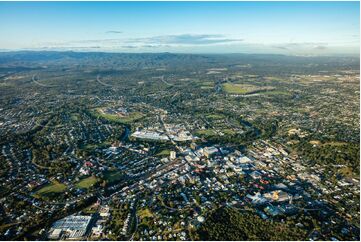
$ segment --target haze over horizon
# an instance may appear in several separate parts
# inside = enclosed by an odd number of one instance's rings
[[[300,55],[359,55],[359,2],[100,2],[0,2],[0,36],[0,50],[41,50],[123,52],[131,52],[216,53],[254,53]]]

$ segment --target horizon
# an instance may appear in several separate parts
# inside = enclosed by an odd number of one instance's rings
[[[166,2],[0,2],[0,19],[2,23],[0,34],[7,37],[0,40],[0,50],[5,52],[12,51],[61,51],[123,53],[162,53],[167,52],[181,54],[279,54],[291,56],[359,56],[359,2],[353,2]]]
[[[306,55],[299,54],[267,53],[261,53],[231,52],[227,53],[217,52],[213,53],[211,52],[205,53],[207,52],[171,52],[167,51],[159,52],[130,52],[108,51],[84,50],[48,50],[28,49],[8,50],[4,49],[0,49],[0,54],[7,53],[14,53],[12,54],[20,53],[24,53],[28,54],[35,53],[66,53],[89,54],[96,54],[94,53],[103,54],[135,54],[133,55],[142,54],[154,54],[152,55],[161,54],[184,55],[220,55],[218,56],[227,55],[266,55],[273,56],[296,57],[319,57],[323,58],[332,57],[358,58],[360,57],[360,53],[355,53],[345,54],[339,53],[340,54],[319,55],[304,54]]]

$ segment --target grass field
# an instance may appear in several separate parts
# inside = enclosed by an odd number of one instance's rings
[[[343,167],[339,169],[338,172],[338,173],[343,175],[344,176],[349,178],[353,178],[354,177],[354,173],[353,173],[351,168],[349,167]]]
[[[223,83],[222,86],[224,91],[229,94],[247,94],[252,93],[258,91],[265,91],[265,93],[267,93],[272,94],[272,92],[274,89],[274,88],[269,86],[265,87],[260,87],[248,84],[244,84],[228,83]],[[277,94],[275,90],[274,93],[275,94]]]
[[[235,84],[229,83],[225,83],[221,86],[223,86],[224,91],[230,94],[245,94],[249,92],[250,90],[246,88],[246,86],[242,84]]]
[[[47,185],[39,190],[33,195],[37,196],[44,197],[51,195],[52,195],[55,193],[61,193],[65,191],[67,187],[65,184],[60,183],[56,181],[52,182],[52,183]]]
[[[109,172],[105,172],[105,179],[110,183],[121,180],[122,179],[124,175],[120,172],[116,171],[107,171]]]
[[[142,219],[148,217],[153,217],[153,215],[149,209],[147,207],[146,209],[142,209],[137,211],[138,216]]]
[[[79,114],[73,113],[71,115],[71,120],[74,121],[80,121],[81,119]]]
[[[203,136],[212,136],[217,135],[215,131],[211,129],[206,129],[204,130],[198,130],[196,133],[196,135]]]
[[[170,154],[170,150],[163,150],[155,155],[159,156],[169,156]]]
[[[101,108],[97,108],[94,113],[96,117],[101,117],[113,122],[128,124],[140,119],[144,116],[144,114],[140,112],[134,112],[130,113],[126,116],[121,116],[110,114],[103,113],[101,110]]]
[[[94,206],[94,204],[91,205],[82,210],[82,212],[83,212],[90,215],[96,213],[97,211],[97,206]]]
[[[105,142],[94,144],[87,144],[84,146],[82,148],[89,151],[93,150],[97,148],[106,148],[106,147],[111,145],[113,143],[109,141],[103,141]]]
[[[235,133],[236,132],[231,129],[224,129],[220,131],[222,132],[226,135],[234,135]]]
[[[91,176],[86,178],[85,178],[78,182],[76,185],[77,188],[86,189],[90,188],[92,186],[97,182],[97,178],[93,176]]]
[[[330,142],[327,142],[321,145],[325,145],[324,146],[326,145],[335,146],[343,146],[347,145],[347,142],[341,142],[334,141]]]

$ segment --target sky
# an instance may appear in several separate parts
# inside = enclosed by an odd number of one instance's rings
[[[0,2],[0,50],[63,50],[86,51],[129,52],[163,52],[186,53],[267,53],[297,55],[358,55],[360,38],[360,8],[359,1],[353,2]]]

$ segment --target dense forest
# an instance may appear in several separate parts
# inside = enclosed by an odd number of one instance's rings
[[[232,208],[220,208],[209,215],[204,224],[202,224],[198,230],[199,240],[258,240],[262,241],[267,240],[304,240],[306,235],[305,231],[293,225],[290,225],[286,223],[274,222],[267,220],[263,220],[256,215],[247,213],[241,213]]]

